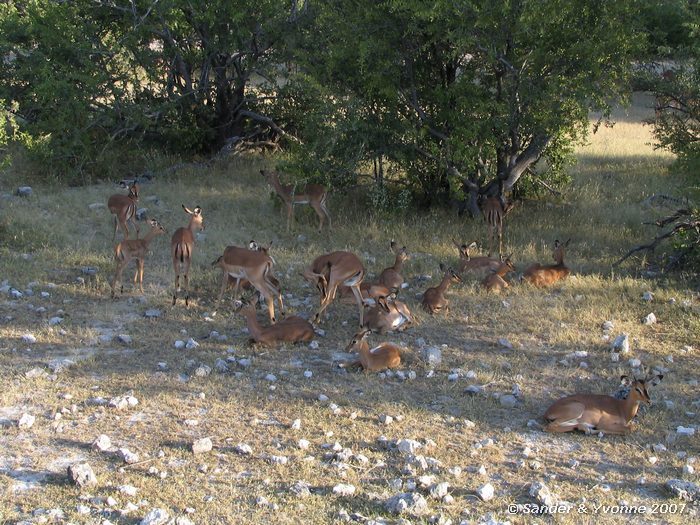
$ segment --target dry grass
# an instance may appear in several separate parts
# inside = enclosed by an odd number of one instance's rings
[[[680,194],[679,183],[664,172],[671,158],[651,149],[649,130],[640,124],[647,103],[639,97],[630,115],[621,115],[614,129],[602,128],[580,152],[574,184],[560,201],[527,202],[508,217],[505,241],[520,270],[532,261],[547,261],[553,239],[573,239],[566,259],[575,274],[564,284],[543,292],[515,284],[504,296],[488,296],[472,281],[452,289],[450,316],[433,318],[419,312],[420,324],[402,335],[385,337],[410,347],[407,369],[418,373],[412,382],[359,373],[341,374],[333,365],[333,353],[342,351],[354,333],[356,306],[333,304],[317,350],[303,345],[267,350],[247,346],[243,319],[231,313],[230,303],[215,305],[220,274],[209,266],[226,245],[274,241],[273,252],[284,291],[299,301],[291,310],[307,315],[318,299],[298,274],[318,253],[347,248],[359,254],[375,276],[394,259],[387,246],[392,237],[414,253],[405,270],[412,283],[405,296],[412,310],[418,311],[417,293],[430,285],[416,279],[425,273],[438,280],[438,262],[457,260],[450,238],[484,241],[485,227],[440,212],[407,217],[388,217],[362,208],[348,196],[334,195],[330,207],[336,229],[317,235],[312,211],[297,209],[297,231],[285,234],[283,216],[257,172],[264,161],[237,161],[143,186],[141,204],[171,232],[187,222],[179,204],[202,206],[207,229],[195,248],[191,307],[169,307],[173,281],[167,237],[155,239],[146,267],[144,297],[133,294],[125,271],[125,296],[110,301],[108,284],[112,274],[110,219],[106,209],[88,209],[117,190],[107,185],[68,189],[36,187],[32,199],[3,198],[0,220],[0,279],[23,291],[33,282],[34,297],[0,300],[0,419],[15,422],[24,411],[38,416],[30,431],[0,424],[0,523],[31,519],[33,510],[61,508],[72,523],[136,523],[152,507],[163,507],[174,517],[192,507],[195,523],[332,523],[342,509],[369,517],[387,517],[381,501],[399,491],[389,481],[414,479],[400,454],[378,446],[378,436],[435,441],[425,454],[441,461],[435,480],[449,482],[453,503],[429,500],[433,514],[471,522],[488,513],[515,523],[531,523],[529,516],[506,514],[508,503],[533,503],[526,490],[532,481],[543,480],[566,501],[594,504],[670,502],[662,483],[675,476],[697,481],[697,475],[683,475],[681,452],[697,457],[699,441],[682,438],[667,444],[668,452],[653,453],[650,447],[675,434],[676,425],[697,426],[697,389],[687,382],[698,377],[698,348],[683,353],[684,346],[696,345],[700,326],[697,295],[690,284],[668,276],[646,281],[631,265],[612,273],[610,264],[632,245],[650,237],[651,228],[640,224],[664,211],[644,209],[639,203],[653,193]],[[657,403],[639,417],[637,432],[625,438],[546,434],[527,426],[558,396],[575,391],[613,392],[619,375],[631,372],[625,363],[612,363],[600,326],[607,319],[616,323],[612,335],[630,333],[633,356],[648,365],[667,367],[666,379],[651,395]],[[91,451],[89,444],[101,432],[141,455],[143,463],[126,467],[117,458]],[[86,458],[97,472],[99,486],[82,492],[66,481],[65,466]],[[194,378],[194,366],[231,355],[253,357],[252,366]],[[79,359],[76,365],[52,378],[27,379],[24,372],[60,357]],[[84,404],[89,397],[114,397],[132,390],[140,405],[123,412]],[[335,441],[370,459],[367,465],[351,461],[347,467],[324,458]],[[430,378],[415,341],[443,346],[443,362]],[[628,517],[572,514],[553,518],[559,523],[627,523]],[[508,393],[516,382],[524,394],[517,409],[503,409],[492,393]],[[210,435],[216,450],[195,458],[187,448],[192,439]],[[641,517],[638,522],[686,523],[692,519],[686,514]],[[487,481],[494,485],[498,497],[486,504],[475,497],[475,489]],[[298,479],[310,483],[313,495],[301,500],[288,491]],[[99,335],[124,333],[134,337],[130,346],[100,341]],[[353,497],[336,496],[331,490],[340,481],[358,486]],[[202,344],[195,350],[175,350],[173,341],[192,337]],[[485,396],[468,396],[462,391],[469,384],[488,384]],[[447,380],[452,369],[475,372],[476,379]],[[262,459],[265,454],[289,456],[288,465],[273,465]],[[115,488],[126,483],[139,488],[137,497],[126,497]],[[237,443],[251,444],[254,456],[240,456],[232,450]],[[341,408],[338,415],[316,398],[322,392]],[[639,319],[653,310],[660,323],[643,327]],[[378,422],[381,413],[404,417],[387,427]],[[161,308],[162,317],[150,321],[142,315],[147,308]],[[489,437],[496,445],[476,451],[472,445]],[[279,506],[278,511],[255,503],[260,495]],[[49,326],[46,320],[58,314],[65,318],[61,326]],[[95,278],[81,275],[83,265],[98,268]],[[652,305],[640,301],[645,290],[656,293]],[[32,346],[20,341],[26,331],[38,337]],[[519,467],[524,447],[532,448],[534,455]],[[214,330],[227,336],[226,342],[207,337]],[[296,447],[300,437],[312,443],[307,451]],[[169,473],[164,479],[148,473],[150,467]],[[121,516],[128,500],[140,508]],[[78,504],[91,508],[90,516],[76,513]],[[458,465],[465,472],[458,478],[447,470]],[[288,428],[297,417],[303,421],[300,431]],[[508,338],[514,349],[499,346],[498,338]],[[468,470],[486,465],[486,477]],[[279,378],[273,385],[263,378],[270,372]],[[533,458],[542,465],[537,471],[527,465]],[[588,351],[587,357],[566,357],[577,351]],[[118,501],[113,509],[105,501],[109,495]]]

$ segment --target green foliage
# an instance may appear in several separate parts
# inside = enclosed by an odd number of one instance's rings
[[[693,37],[687,23],[688,19],[692,14],[693,7],[698,3],[691,0],[642,0],[640,4],[639,22],[644,29],[647,36],[646,54],[652,57],[668,57],[673,58],[676,50],[692,44]]]
[[[357,173],[371,173],[379,186],[388,182],[376,172],[376,164],[395,167],[396,181],[407,186],[423,204],[430,205],[464,194],[465,181],[483,192],[498,177],[509,190],[541,158],[549,167],[538,175],[552,184],[563,183],[564,156],[586,135],[589,109],[608,111],[612,102],[620,99],[629,79],[630,60],[641,43],[632,23],[634,11],[627,3],[553,0],[544,2],[425,2],[395,1],[317,2],[313,23],[298,46],[294,59],[304,74],[292,79],[305,109],[299,116],[299,134],[305,145],[294,150],[297,170],[333,172],[335,178],[357,179]]]

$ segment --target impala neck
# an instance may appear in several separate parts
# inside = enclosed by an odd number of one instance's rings
[[[152,229],[148,231],[148,232],[142,239],[143,245],[148,246],[154,237],[158,235],[160,232],[160,230]]]
[[[451,278],[451,276],[448,272],[443,278],[441,282],[438,287],[439,290],[443,293],[447,290],[450,284]]]
[[[257,319],[255,310],[252,308],[246,308],[242,312],[245,317],[247,322],[247,326],[251,336],[255,339],[259,338],[261,334],[262,328]]]
[[[495,273],[501,277],[503,278],[509,271],[509,267],[505,265],[504,265],[499,266],[499,267]]]
[[[633,399],[631,393],[630,394],[627,399],[622,401],[622,414],[625,419],[625,423],[628,423],[634,418],[638,411],[641,401],[637,399]]]
[[[400,273],[402,269],[404,262],[400,255],[396,255],[395,262],[393,267],[395,271]]]
[[[274,171],[269,173],[271,183],[276,192],[281,196],[288,197],[289,195],[282,186],[278,176]]]

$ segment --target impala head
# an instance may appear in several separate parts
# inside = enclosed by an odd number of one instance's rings
[[[139,188],[137,183],[135,182],[134,182],[129,185],[129,192],[128,197],[136,202],[138,199]]]
[[[450,267],[446,267],[443,263],[440,263],[440,270],[444,272],[445,276],[448,276],[451,282],[458,283],[462,282],[462,280],[458,273],[454,269]]]
[[[183,204],[182,205],[183,210],[190,216],[191,223],[195,225],[199,230],[204,230],[205,228],[203,220],[202,211],[201,206],[195,206],[195,208],[191,210]]]
[[[660,374],[650,375],[649,374],[643,379],[635,378],[631,378],[625,375],[621,376],[621,385],[631,388],[628,398],[641,403],[651,404],[651,400],[647,388],[651,386],[657,386],[664,376]]]
[[[371,333],[371,329],[363,329],[356,333],[351,341],[348,345],[345,350],[347,352],[351,350],[361,343]]]
[[[167,232],[164,227],[160,224],[158,220],[157,220],[153,218],[149,220],[149,224],[151,228],[151,230],[153,230],[158,234],[163,234],[167,233]]]
[[[501,267],[503,268],[507,268],[507,273],[515,271],[515,268],[511,258],[513,254],[510,254],[506,256],[501,255]]]
[[[452,241],[455,246],[458,250],[460,259],[468,261],[470,260],[470,253],[469,253],[471,249],[475,249],[477,247],[477,243],[473,242],[467,245],[466,243],[460,244],[454,239]]]

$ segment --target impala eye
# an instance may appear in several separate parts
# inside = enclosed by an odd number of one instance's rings
[[[636,391],[639,392],[640,395],[644,395],[640,388],[635,388]]]

